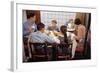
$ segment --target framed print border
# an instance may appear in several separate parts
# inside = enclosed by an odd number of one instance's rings
[[[84,12],[91,13],[91,28],[92,32],[90,33],[94,34],[96,30],[94,29],[95,25],[93,24],[96,24],[96,8],[94,7],[80,7],[70,6],[54,5],[44,5],[31,3],[19,2],[11,2],[11,32],[12,30],[11,34],[12,32],[11,37],[12,41],[11,42],[11,70],[15,71],[20,70],[18,71],[22,70],[39,69],[47,69],[47,66],[52,69],[55,68],[73,67],[88,66],[92,66],[96,65],[97,62],[96,53],[97,52],[95,48],[95,44],[92,44],[94,43],[93,40],[94,38],[95,40],[95,36],[93,34],[92,37],[93,39],[91,39],[91,45],[92,43],[91,47],[92,48],[91,53],[91,60],[83,60],[67,61],[65,64],[65,61],[57,62],[47,62],[31,63],[23,63],[22,60],[22,24],[21,26],[22,22],[22,11],[23,9],[26,10],[24,9],[29,10],[45,10],[60,11],[64,11],[79,12]],[[58,65],[60,66],[57,66]]]

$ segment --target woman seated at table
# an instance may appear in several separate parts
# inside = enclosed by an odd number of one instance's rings
[[[76,26],[76,33],[77,37],[76,38],[79,42],[84,40],[86,32],[86,27],[84,26],[79,18],[76,18],[74,22]]]
[[[66,43],[68,45],[72,43],[72,48],[71,54],[71,58],[74,58],[75,52],[75,51],[77,44],[75,37],[75,34],[68,32],[67,31],[67,27],[63,25],[60,27],[60,32],[58,34],[60,41],[60,43]],[[69,53],[70,51],[71,49],[69,49]]]

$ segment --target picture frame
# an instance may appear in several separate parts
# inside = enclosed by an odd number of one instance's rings
[[[11,28],[12,32],[11,37],[12,37],[11,56],[11,70],[14,71],[24,71],[29,70],[27,71],[33,70],[37,70],[42,69],[40,70],[51,69],[61,68],[70,67],[74,67],[89,66],[95,66],[97,64],[97,60],[96,53],[97,52],[95,48],[95,44],[92,44],[95,42],[93,42],[95,38],[95,37],[96,36],[92,35],[91,39],[92,37],[91,42],[91,59],[81,60],[61,61],[45,62],[41,62],[27,63],[23,63],[23,60],[22,62],[23,58],[22,53],[23,53],[23,49],[21,48],[23,48],[22,44],[23,46],[22,40],[23,42],[22,38],[23,40],[22,36],[23,32],[22,31],[23,26],[21,25],[22,23],[22,10],[39,10],[54,11],[75,12],[91,13],[91,34],[93,34],[95,33],[95,28],[94,30],[95,25],[93,24],[96,24],[96,8],[94,7],[86,7],[82,6],[82,7],[73,6],[69,6],[65,5],[67,6],[57,5],[49,5],[35,4],[31,2],[17,2],[13,1],[15,2],[11,2]]]

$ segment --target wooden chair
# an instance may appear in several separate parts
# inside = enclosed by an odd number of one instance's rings
[[[56,51],[56,59],[59,60],[69,60],[71,57],[71,53],[72,45],[70,44],[71,45],[65,44],[57,44],[55,45]],[[59,48],[60,50],[63,52],[59,52]]]
[[[31,55],[31,58],[30,58],[32,62],[34,61],[38,62],[36,61],[48,61],[48,55],[47,44],[45,43],[35,43],[29,42],[30,51]]]
[[[28,42],[28,38],[24,37],[23,38],[23,62],[26,62],[27,61],[29,57],[29,53]]]
[[[78,43],[77,47],[76,48],[75,55],[75,59],[82,59],[83,57],[84,50],[84,46],[83,45],[85,44]]]

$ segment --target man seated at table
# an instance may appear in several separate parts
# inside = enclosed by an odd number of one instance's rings
[[[30,37],[29,35],[29,41],[33,42],[34,43],[49,43],[54,44],[55,43],[56,44],[58,42],[53,39],[55,38],[52,38],[45,33],[45,25],[43,23],[39,23],[37,26],[37,29],[38,31],[31,33]],[[37,52],[45,53],[45,49],[44,51],[43,46],[37,46],[37,48],[35,48],[39,51]],[[52,49],[48,49],[47,52],[49,55],[49,60],[52,60]]]
[[[39,31],[32,33],[31,34],[29,38],[33,41],[31,42],[38,43],[46,43],[44,42],[53,43],[57,43],[57,42],[53,40],[54,39],[50,37],[44,33],[45,31],[45,25],[43,23],[39,23],[37,26],[37,30]]]

